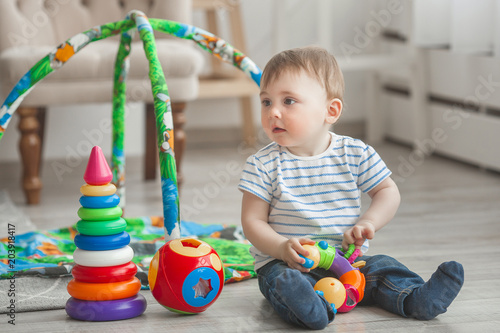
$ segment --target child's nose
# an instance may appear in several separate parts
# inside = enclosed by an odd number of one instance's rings
[[[270,114],[271,118],[281,118],[281,112],[279,108],[275,106],[274,105],[271,109],[271,110]]]

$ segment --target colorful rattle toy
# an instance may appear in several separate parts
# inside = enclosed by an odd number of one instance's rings
[[[80,190],[83,195],[80,199],[82,207],[78,210],[78,214],[81,219],[76,226],[79,233],[75,237],[75,244],[77,248],[73,255],[75,264],[72,272],[74,279],[68,283],[67,290],[72,297],[66,303],[66,311],[69,316],[75,319],[90,321],[105,321],[127,319],[141,315],[146,310],[146,300],[139,292],[141,284],[136,276],[137,266],[131,261],[134,253],[130,245],[130,236],[125,230],[126,222],[121,216],[123,211],[118,205],[120,200],[116,193],[116,187],[111,183],[112,174],[100,147],[96,146],[92,149],[84,178],[86,184],[82,186]]]
[[[222,263],[216,251],[207,243],[193,238],[184,238],[169,241],[157,251],[150,264],[148,279],[153,296],[163,306],[173,312],[185,314],[196,314],[204,311],[219,298],[224,282],[224,271]]]
[[[331,303],[335,310],[341,312],[347,312],[351,310],[363,299],[365,284],[365,277],[359,270],[351,265],[360,252],[356,250],[353,244],[349,245],[349,250],[345,253],[338,249],[329,245],[326,241],[321,241],[313,245],[304,245],[304,248],[309,252],[309,256],[305,257],[301,255],[306,261],[302,266],[312,269],[318,267],[329,270],[335,274],[338,279],[332,278],[324,278],[318,281],[314,288],[317,293],[324,296],[327,301]]]

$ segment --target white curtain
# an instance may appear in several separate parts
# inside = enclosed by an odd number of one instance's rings
[[[500,57],[500,0],[437,0],[433,1],[423,0],[413,0],[413,41],[417,46],[428,47],[449,47],[452,52],[468,53],[491,54]]]

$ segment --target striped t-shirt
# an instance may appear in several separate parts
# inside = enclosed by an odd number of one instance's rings
[[[270,204],[270,210],[268,223],[277,233],[288,238],[297,237],[306,237],[316,241],[324,240],[333,245],[341,245],[344,232],[355,224],[360,216],[361,208],[360,192],[368,192],[389,176],[391,172],[374,149],[360,140],[331,133],[332,137],[330,145],[324,153],[314,156],[295,156],[285,148],[273,142],[248,158],[239,183],[239,190],[250,192]],[[255,259],[255,269],[259,268],[274,259],[253,247],[249,250]],[[361,249],[364,253],[368,248],[367,240]]]

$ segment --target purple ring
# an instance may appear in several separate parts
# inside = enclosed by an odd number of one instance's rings
[[[68,315],[74,319],[85,321],[109,321],[129,319],[141,315],[146,310],[147,304],[146,299],[140,293],[135,296],[123,299],[106,301],[89,301],[77,299],[72,297],[68,299],[65,308]]]

